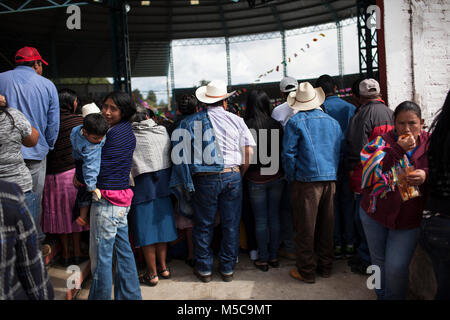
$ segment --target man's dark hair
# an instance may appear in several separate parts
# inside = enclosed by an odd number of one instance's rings
[[[154,112],[150,109],[139,106],[137,106],[137,110],[133,118],[132,122],[139,122],[143,121],[147,119],[147,117],[151,119],[152,118],[155,116]]]
[[[24,66],[33,67],[35,63],[35,62],[42,63],[40,60],[33,60],[35,61],[31,61],[15,62],[16,66]]]
[[[91,134],[100,136],[104,136],[107,132],[109,128],[109,125],[106,119],[102,114],[98,113],[91,113],[93,114],[88,114],[84,119],[83,124],[83,128],[87,134]]]
[[[360,83],[365,79],[362,78],[360,78],[356,80],[352,85],[352,93],[355,97],[360,98],[359,87]]]
[[[336,84],[333,78],[330,76],[326,74],[321,76],[316,80],[315,86],[316,88],[321,87],[326,95],[329,94],[335,94],[335,88]]]
[[[130,95],[124,92],[116,91],[114,91],[106,96],[103,101],[102,105],[110,98],[111,98],[121,111],[121,121],[130,121],[132,117],[135,113],[136,111],[136,107],[135,103],[131,99]]]
[[[183,95],[178,106],[178,109],[182,115],[190,115],[195,113],[196,112],[196,108],[199,102],[198,102],[197,98],[193,95]]]

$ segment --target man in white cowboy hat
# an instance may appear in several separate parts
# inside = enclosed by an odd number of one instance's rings
[[[334,194],[340,155],[341,144],[343,140],[343,135],[339,123],[334,119],[322,111],[321,106],[326,98],[322,88],[313,88],[309,82],[303,82],[298,87],[296,91],[289,94],[287,102],[290,107],[298,112],[289,120],[285,128],[283,140],[282,162],[288,181],[292,181],[292,202],[294,221],[294,226],[296,230],[295,240],[297,253],[296,267],[290,271],[290,275],[296,279],[309,283],[314,283],[316,270],[322,277],[329,277],[332,269],[333,255]],[[314,255],[318,257],[317,262]]]
[[[210,246],[213,235],[214,222],[217,211],[220,213],[222,233],[221,246],[219,254],[219,271],[224,282],[232,281],[235,265],[237,260],[239,244],[239,228],[241,215],[242,195],[242,176],[248,168],[252,154],[252,146],[256,145],[252,135],[241,117],[226,111],[227,103],[226,99],[235,93],[228,93],[226,85],[223,81],[212,81],[205,86],[199,87],[195,94],[198,100],[207,104],[206,115],[210,122],[215,136],[215,146],[223,161],[223,168],[219,171],[205,167],[195,170],[193,180],[195,191],[193,200],[195,212],[194,217],[193,239],[195,262],[194,274],[203,282],[207,282],[211,280],[213,265],[213,254]],[[194,118],[199,116],[193,114]]]

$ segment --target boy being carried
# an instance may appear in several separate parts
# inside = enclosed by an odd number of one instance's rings
[[[97,178],[100,168],[102,148],[106,140],[105,135],[109,129],[109,125],[97,106],[94,103],[83,106],[82,111],[84,119],[83,124],[72,129],[71,136],[71,141],[73,148],[73,156],[76,166],[76,178],[81,184],[78,188],[77,196],[73,212],[73,217],[76,223],[83,226],[89,223],[87,217],[93,196],[100,200],[101,196],[99,189],[96,188]]]

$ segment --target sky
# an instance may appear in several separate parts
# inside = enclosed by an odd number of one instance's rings
[[[286,56],[291,58],[291,62],[287,64],[287,74],[298,79],[315,78],[323,74],[339,75],[338,65],[337,32],[336,28],[331,30],[320,31],[292,36],[286,36]],[[283,75],[281,38],[266,40],[259,40],[242,43],[230,43],[231,76],[233,85],[252,83],[262,74],[273,69],[275,70],[260,78],[260,83],[280,81]],[[182,46],[173,46],[175,82],[175,88],[198,87],[200,80],[206,80],[221,79],[227,82],[226,57],[225,43],[220,45]],[[343,42],[344,74],[359,73],[357,23],[343,27]],[[167,77],[141,77],[132,79],[132,89],[139,89],[145,97],[149,90],[155,91],[158,101],[162,100],[167,102]],[[279,65],[279,73],[274,69]],[[306,48],[308,43],[311,48]],[[296,52],[297,57],[293,58]],[[314,37],[318,41],[313,41]],[[323,33],[325,37],[319,34]]]

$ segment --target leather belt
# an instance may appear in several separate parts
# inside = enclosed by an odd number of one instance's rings
[[[238,166],[234,166],[236,167],[226,168],[220,172],[200,172],[195,174],[196,176],[209,175],[224,173],[235,172],[240,172],[240,167]]]

